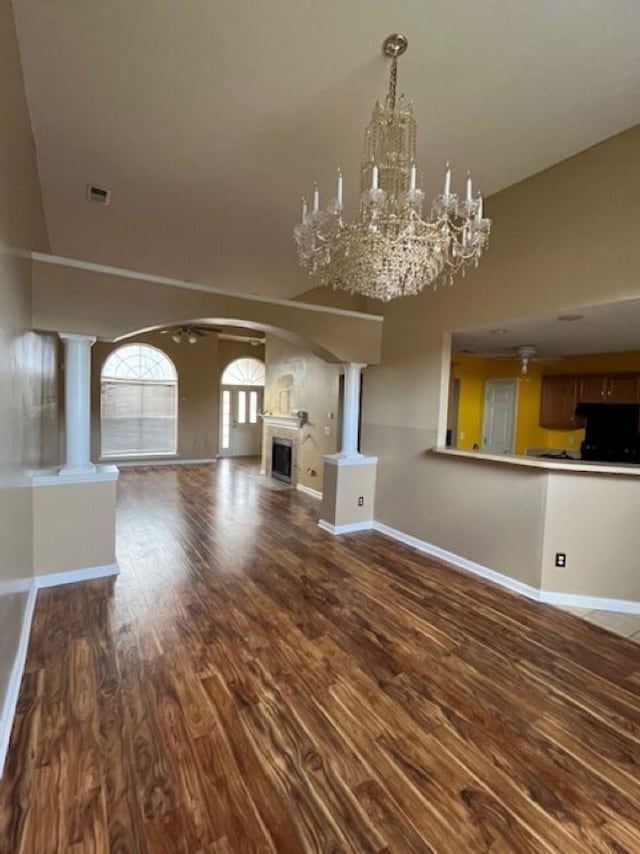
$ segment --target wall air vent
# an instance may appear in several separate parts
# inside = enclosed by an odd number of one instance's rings
[[[87,187],[87,200],[103,205],[110,205],[111,192],[110,190],[89,184]]]

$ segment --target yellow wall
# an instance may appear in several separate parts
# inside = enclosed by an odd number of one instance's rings
[[[640,371],[640,353],[622,353],[570,357],[554,363],[532,363],[526,376],[522,376],[520,360],[505,360],[483,359],[457,354],[452,358],[452,376],[460,381],[457,447],[463,449],[472,449],[474,445],[482,446],[482,426],[484,395],[485,379],[514,378],[518,379],[518,403],[515,450],[516,454],[524,454],[529,447],[544,447],[577,452],[584,437],[584,430],[567,431],[547,430],[539,426],[541,395],[541,379],[543,374],[572,374]]]

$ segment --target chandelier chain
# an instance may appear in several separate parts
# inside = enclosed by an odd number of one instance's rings
[[[390,77],[387,98],[391,112],[395,112],[396,102],[397,80],[397,57],[393,56],[391,63]]]

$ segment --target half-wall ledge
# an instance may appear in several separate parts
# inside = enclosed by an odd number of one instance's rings
[[[31,473],[31,482],[35,487],[48,486],[62,486],[74,484],[84,484],[117,481],[119,476],[119,468],[115,465],[97,465],[92,468],[75,470],[66,467],[37,470]]]
[[[572,474],[579,473],[626,476],[640,476],[640,465],[631,465],[620,463],[606,463],[581,460],[539,458],[522,455],[501,455],[487,454],[477,451],[471,451],[449,448],[432,448],[429,453],[450,457],[473,460],[479,462],[492,463],[538,469],[543,469]]]

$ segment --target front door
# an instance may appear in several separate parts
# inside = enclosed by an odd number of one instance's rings
[[[498,454],[508,454],[513,453],[515,440],[515,429],[517,394],[517,380],[512,379],[504,380],[486,380],[485,385],[485,392],[483,426],[483,444],[482,449],[485,453]]]
[[[262,387],[232,386],[223,386],[221,394],[220,433],[220,455],[226,457],[259,456],[261,452],[262,430],[262,423],[257,415],[262,411]]]

